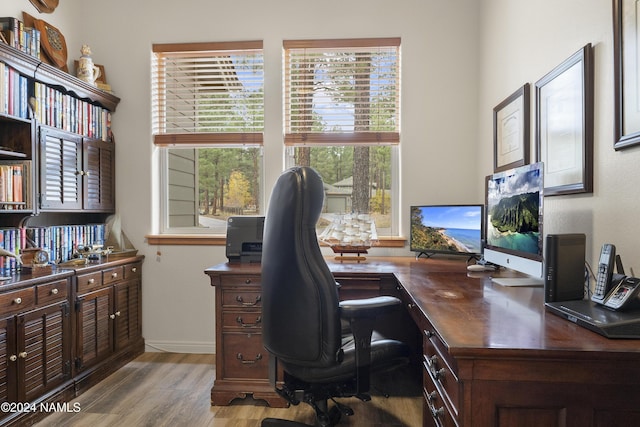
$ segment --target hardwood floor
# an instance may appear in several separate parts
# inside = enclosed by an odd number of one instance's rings
[[[203,354],[145,353],[116,372],[74,400],[70,407],[77,403],[80,409],[77,413],[54,413],[38,423],[36,427],[71,426],[93,427],[182,426],[197,427],[201,426],[226,427],[259,427],[261,419],[267,417],[283,418],[313,424],[314,416],[312,409],[304,404],[282,409],[267,407],[262,401],[239,401],[229,406],[210,406],[210,391],[214,377],[214,355]],[[361,402],[356,399],[341,399],[340,401],[352,407],[356,414],[351,417],[343,417],[340,426],[365,427],[417,427],[421,425],[422,413],[421,380],[419,371],[409,368],[373,378],[372,398],[371,402]],[[389,399],[374,390],[379,388],[389,394]]]

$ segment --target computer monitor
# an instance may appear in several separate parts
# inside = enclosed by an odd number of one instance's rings
[[[543,164],[539,162],[492,174],[486,178],[486,239],[483,254],[485,261],[523,273],[529,277],[515,279],[493,278],[495,283],[510,286],[544,285],[543,274]]]
[[[471,258],[479,257],[482,252],[482,243],[484,216],[483,218],[484,206],[480,204],[470,205],[429,205],[411,206],[410,231],[410,250],[416,253],[416,257],[423,255],[429,257],[434,254],[466,255]]]

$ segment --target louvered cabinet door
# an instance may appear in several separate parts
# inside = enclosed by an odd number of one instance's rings
[[[32,401],[70,378],[71,370],[70,310],[68,301],[63,302],[22,314],[17,317],[18,347],[18,356],[23,364],[22,381],[18,381],[20,401]]]
[[[82,140],[79,136],[62,131],[41,127],[40,132],[40,179],[39,192],[41,210],[82,210]]]
[[[77,324],[76,328],[77,336],[77,354],[76,365],[77,369],[81,370],[101,361],[113,353],[113,334],[112,303],[113,293],[111,287],[106,287],[89,293],[78,296],[76,304],[76,314]]]
[[[16,386],[17,378],[17,361],[15,341],[15,319],[12,315],[12,317],[0,320],[0,403],[5,402],[17,400],[17,391]],[[5,414],[0,414],[0,418],[4,415]]]
[[[120,350],[139,340],[142,335],[141,296],[141,284],[140,280],[131,280],[115,285],[115,338],[116,350]]]
[[[85,140],[83,144],[83,188],[84,210],[113,212],[115,208],[115,176],[114,172],[115,162],[115,152],[113,143],[99,140]]]

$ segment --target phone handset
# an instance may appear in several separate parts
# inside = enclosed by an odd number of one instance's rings
[[[604,244],[602,247],[599,261],[595,287],[594,291],[591,297],[591,300],[598,303],[603,303],[609,291],[610,291],[613,271],[615,260],[615,246],[612,244]]]

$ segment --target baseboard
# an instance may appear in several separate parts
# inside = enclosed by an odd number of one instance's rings
[[[150,352],[188,353],[203,354],[215,354],[215,343],[209,342],[191,342],[169,341],[159,341],[145,340],[145,351]]]

